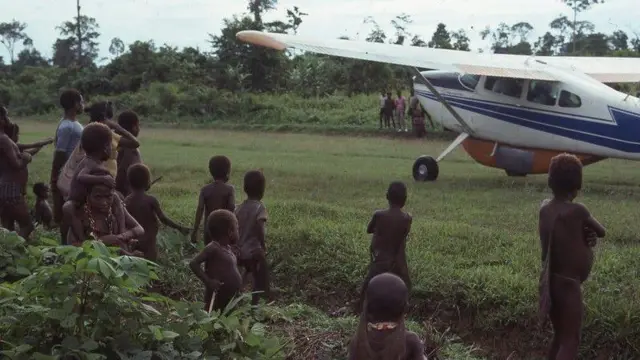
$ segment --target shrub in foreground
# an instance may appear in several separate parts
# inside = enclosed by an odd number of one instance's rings
[[[143,259],[115,254],[114,250],[97,241],[86,241],[82,247],[56,246],[53,241],[45,240],[49,245],[31,246],[13,233],[0,234],[0,249],[9,251],[13,256],[0,256],[0,274],[11,274],[13,279],[1,278],[0,289],[0,351],[9,359],[126,359],[130,358],[161,359],[279,359],[281,348],[277,339],[266,337],[263,325],[252,318],[247,297],[241,297],[230,304],[221,314],[216,312],[209,314],[202,309],[202,304],[172,300],[147,290],[158,278],[156,274],[157,265]],[[10,263],[7,259],[18,259],[18,263]]]

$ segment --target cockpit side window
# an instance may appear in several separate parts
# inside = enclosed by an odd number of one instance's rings
[[[524,85],[524,80],[520,79],[513,78],[495,77],[488,76],[485,80],[485,89],[496,93],[516,98],[520,98],[522,94]]]
[[[577,95],[575,94],[565,90],[561,90],[558,104],[560,107],[573,108],[578,108],[582,105],[581,98]]]
[[[555,106],[556,102],[558,99],[559,87],[558,89],[557,83],[546,81],[537,80],[533,80],[529,83],[529,87],[527,95],[527,100],[534,103],[549,106]]]
[[[468,74],[464,74],[459,77],[459,79],[460,83],[467,88],[471,90],[475,90],[476,86],[477,86],[480,79],[480,75]]]

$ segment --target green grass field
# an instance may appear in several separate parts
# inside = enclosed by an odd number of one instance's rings
[[[277,303],[285,309],[297,304],[306,304],[316,310],[305,326],[314,328],[321,333],[332,332],[338,344],[353,330],[354,318],[344,312],[345,304],[355,298],[367,265],[369,240],[365,228],[374,210],[386,206],[385,193],[388,183],[394,180],[404,180],[410,189],[407,209],[414,217],[407,252],[413,285],[411,320],[429,336],[440,336],[434,343],[444,346],[440,355],[454,360],[475,356],[496,359],[535,359],[544,357],[550,330],[536,326],[537,284],[540,264],[537,234],[537,208],[548,194],[545,175],[510,179],[502,171],[483,167],[475,163],[459,148],[440,164],[440,178],[434,183],[414,183],[410,173],[413,160],[420,154],[438,155],[448,144],[442,141],[321,136],[313,135],[143,128],[140,138],[143,161],[151,167],[153,177],[165,177],[151,191],[159,197],[167,214],[184,224],[192,224],[199,188],[208,181],[207,163],[210,156],[223,153],[232,159],[232,184],[236,186],[238,202],[243,200],[242,175],[249,169],[262,168],[268,180],[265,201],[270,216],[268,226],[268,257],[274,268],[273,282],[277,290]],[[638,245],[640,188],[634,183],[640,174],[637,163],[612,160],[586,167],[584,190],[579,198],[607,228],[609,235],[597,246],[594,270],[585,287],[586,315],[583,334],[583,358],[640,358],[640,281],[638,277],[640,249]],[[176,256],[169,255],[176,263],[166,271],[183,289],[173,289],[186,297],[200,296],[199,285]],[[48,181],[51,161],[51,147],[36,156],[30,170],[30,183]],[[55,123],[21,122],[22,143],[53,135]],[[452,340],[454,335],[460,337],[462,343]],[[334,353],[345,355],[342,347]],[[176,238],[168,233],[162,238]]]

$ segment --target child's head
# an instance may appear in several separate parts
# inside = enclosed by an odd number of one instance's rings
[[[368,283],[365,296],[366,302],[365,313],[369,322],[395,322],[400,320],[404,316],[408,303],[408,290],[406,285],[401,278],[391,273],[383,273],[372,278]]]
[[[33,185],[33,192],[35,196],[39,199],[47,199],[49,196],[49,186],[46,184],[42,182],[38,182]]]
[[[244,190],[249,198],[254,199],[261,200],[264,195],[266,183],[264,175],[261,170],[253,170],[247,172],[244,177]]]
[[[404,183],[399,181],[393,181],[389,186],[387,192],[387,199],[390,205],[400,207],[404,207],[407,197],[407,189]]]
[[[399,90],[398,89],[397,94],[397,95],[399,99],[402,95],[401,91]]]
[[[145,191],[149,189],[150,185],[150,172],[147,166],[141,163],[137,163],[129,167],[127,172],[127,176],[131,189],[135,191]]]
[[[90,185],[87,186],[87,203],[94,212],[99,212],[105,214],[109,213],[114,199],[114,188],[102,183],[98,184]],[[112,176],[107,169],[100,167],[92,169],[89,173],[90,175],[99,176]]]
[[[225,209],[219,209],[211,212],[206,221],[206,229],[209,233],[209,236],[214,240],[220,242],[220,240],[226,241],[230,244],[236,244],[239,237],[239,232],[237,220],[233,213]]]
[[[83,112],[84,108],[84,101],[82,96],[78,90],[74,89],[68,89],[63,91],[60,97],[59,101],[61,106],[65,112],[74,112],[77,114]]]
[[[209,169],[210,173],[214,180],[228,181],[231,168],[231,163],[229,159],[225,156],[213,156],[209,162]]]
[[[105,161],[109,159],[111,155],[112,134],[110,129],[105,125],[98,122],[88,124],[83,130],[81,137],[81,145],[87,156],[88,156],[101,161]]]
[[[582,182],[582,165],[579,159],[574,155],[563,153],[552,158],[549,169],[548,178],[548,185],[551,189],[555,197],[559,197],[573,199],[577,196],[579,190],[581,190]]]
[[[113,109],[112,102],[108,101],[100,101],[102,102],[97,102],[93,104],[89,107],[85,109],[85,113],[89,113],[90,118],[90,122],[103,122],[106,120],[113,118]]]
[[[118,124],[123,128],[128,131],[133,135],[137,137],[139,134],[140,129],[139,124],[139,117],[135,112],[130,110],[126,110],[119,114],[118,119]]]

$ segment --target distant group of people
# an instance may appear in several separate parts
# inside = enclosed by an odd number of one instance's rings
[[[380,129],[392,127],[399,132],[408,132],[409,130],[405,120],[408,117],[411,121],[412,130],[417,137],[422,137],[426,135],[425,118],[427,116],[433,128],[432,120],[420,103],[412,88],[408,101],[402,94],[400,90],[397,91],[397,97],[393,98],[392,93],[381,91],[379,98],[380,105],[379,115]]]
[[[158,257],[156,242],[160,222],[191,236],[191,241],[198,242],[198,229],[203,218],[205,231],[202,237],[205,247],[190,263],[190,268],[204,285],[204,304],[207,311],[224,309],[242,289],[248,274],[253,276],[253,304],[269,296],[270,283],[265,244],[267,212],[262,200],[267,182],[261,169],[245,173],[243,187],[247,199],[237,206],[235,202],[235,188],[229,184],[231,162],[226,156],[213,156],[207,165],[213,181],[200,189],[193,228],[184,227],[170,220],[163,212],[157,199],[147,193],[153,184],[148,167],[143,164],[139,149],[140,120],[133,111],[124,111],[112,122],[113,110],[109,102],[97,103],[86,109],[92,121],[84,127],[78,123],[78,116],[85,111],[83,98],[77,90],[65,90],[59,98],[64,114],[54,138],[31,144],[19,144],[19,127],[9,119],[6,107],[0,109],[0,215],[3,227],[13,231],[17,222],[21,236],[28,240],[36,218],[47,227],[59,226],[63,244],[79,246],[87,239],[95,239],[120,248],[121,253],[155,261]],[[593,260],[592,248],[597,239],[605,235],[605,229],[582,204],[573,202],[582,186],[582,165],[576,156],[562,154],[553,158],[550,165],[548,183],[554,197],[543,202],[539,212],[539,234],[542,250],[543,269],[539,285],[541,318],[551,320],[555,332],[548,359],[571,360],[577,358],[583,313],[581,285],[589,276]],[[387,359],[422,360],[424,349],[419,337],[405,328],[404,317],[407,311],[411,284],[406,256],[406,244],[413,220],[403,209],[407,199],[407,188],[403,182],[392,182],[387,189],[388,208],[374,212],[366,231],[372,234],[368,272],[364,280],[356,311],[360,316],[360,321],[349,347],[349,360]],[[49,187],[38,182],[33,189],[37,197],[34,214],[29,212],[25,197],[28,174],[27,165],[42,147],[55,142],[50,188],[55,193],[53,211],[47,201]],[[396,114],[400,126],[403,118]],[[393,109],[404,110],[402,104]]]

